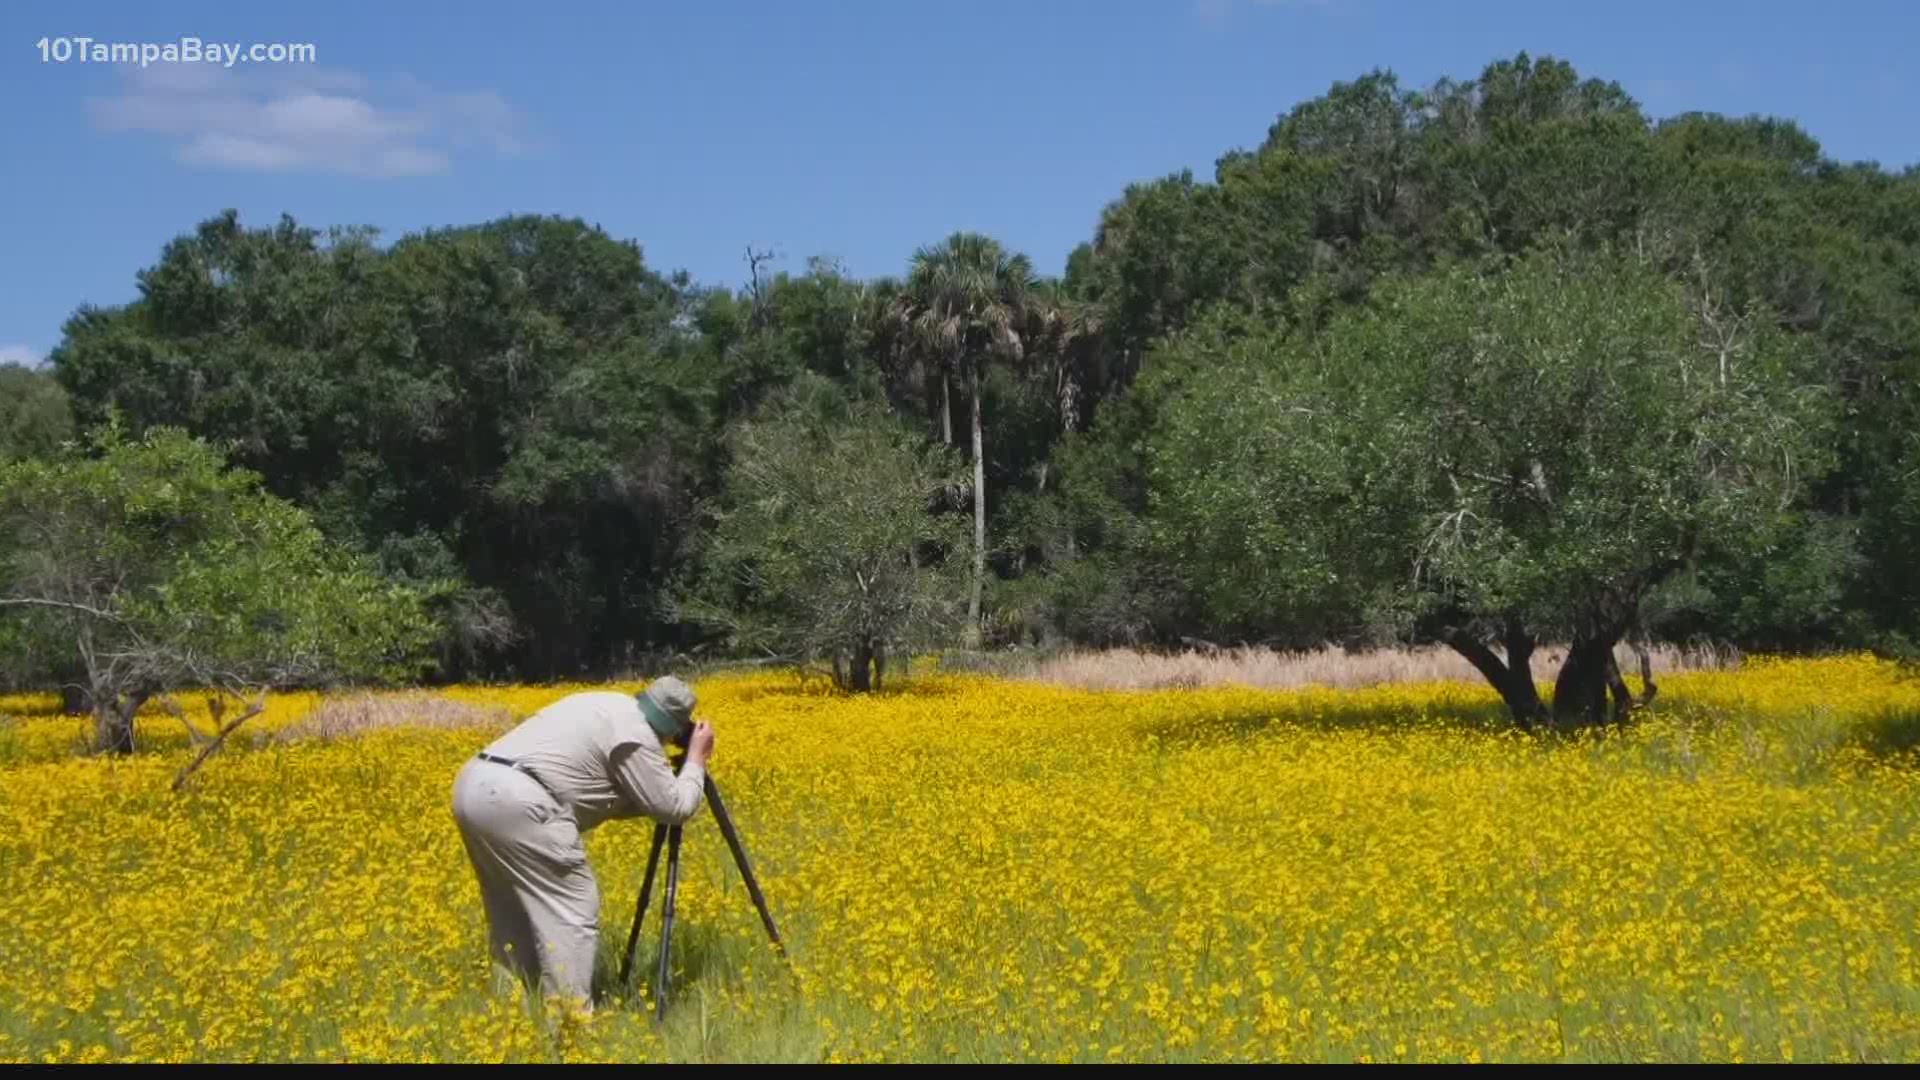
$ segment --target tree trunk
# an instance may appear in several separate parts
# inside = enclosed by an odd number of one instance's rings
[[[1645,641],[1638,638],[1630,639],[1630,644],[1637,654],[1643,682],[1643,692],[1639,703],[1643,706],[1649,705],[1659,691],[1652,673],[1650,654]]]
[[[1607,688],[1612,702],[1610,720],[1616,724],[1625,724],[1634,709],[1649,706],[1659,691],[1651,667],[1651,657],[1644,640],[1630,638],[1626,642],[1637,655],[1644,689],[1637,700],[1625,680],[1612,648],[1607,651],[1606,676]]]
[[[1522,725],[1529,726],[1546,718],[1546,707],[1540,698],[1533,676],[1530,660],[1537,644],[1518,619],[1509,619],[1503,631],[1503,647],[1506,653],[1507,681],[1502,693],[1511,710],[1517,705],[1528,719]]]
[[[884,643],[876,641],[873,647],[873,691],[878,692],[883,689],[883,684],[886,661]]]
[[[143,694],[114,695],[96,692],[94,708],[96,727],[96,751],[107,754],[128,755],[134,751],[134,717],[146,698]]]
[[[941,385],[941,416],[943,445],[950,447],[954,445],[952,425],[951,392],[951,373],[943,367],[940,374]]]
[[[856,692],[867,692],[873,689],[871,674],[873,652],[870,640],[862,639],[854,647],[851,666],[849,670],[849,687]]]
[[[1612,703],[1610,721],[1616,724],[1624,724],[1634,703],[1632,694],[1625,682],[1612,649],[1609,648],[1606,659],[1606,674],[1608,690]]]
[[[1613,641],[1603,636],[1576,635],[1556,680],[1552,708],[1553,719],[1557,727],[1598,726],[1608,719],[1607,698],[1614,680],[1618,678],[1617,667],[1612,656]]]
[[[1471,663],[1501,695],[1513,720],[1523,728],[1529,728],[1546,718],[1546,711],[1531,676],[1530,659],[1534,646],[1532,639],[1517,622],[1510,621],[1503,636],[1507,657],[1504,661],[1484,643],[1471,635],[1457,631],[1447,636],[1447,644]]]
[[[980,618],[985,564],[986,512],[984,480],[983,432],[979,364],[976,360],[968,369],[971,409],[975,534],[974,569],[968,609],[966,634],[969,647],[978,648],[982,638]]]
[[[1510,675],[1521,678],[1529,688],[1533,687],[1531,659],[1537,644],[1518,619],[1508,619],[1503,630],[1502,642]],[[1537,691],[1532,698],[1538,703]]]

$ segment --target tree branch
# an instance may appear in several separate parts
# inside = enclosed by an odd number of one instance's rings
[[[92,617],[122,625],[127,625],[126,620],[115,614],[87,605],[65,601],[28,597],[0,597],[0,606],[32,606],[79,612]]]
[[[1504,686],[1510,669],[1486,644],[1464,630],[1454,629],[1446,634],[1443,641],[1471,663],[1496,688]]]
[[[186,782],[201,765],[222,747],[229,736],[248,720],[264,711],[266,706],[266,699],[263,692],[248,709],[231,721],[221,726],[214,738],[206,744],[198,755],[176,775],[171,789],[176,792],[181,791]]]

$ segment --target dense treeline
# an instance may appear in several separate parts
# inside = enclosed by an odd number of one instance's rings
[[[1618,87],[1524,55],[1419,91],[1373,72],[1281,115],[1258,148],[1223,155],[1210,180],[1183,173],[1128,187],[1054,281],[988,238],[960,233],[917,250],[896,278],[857,282],[827,264],[770,275],[754,253],[743,289],[711,288],[649,268],[640,249],[575,219],[520,217],[408,236],[382,248],[366,230],[244,226],[228,212],[166,246],[126,307],[78,311],[43,376],[5,371],[0,455],[47,455],[64,429],[177,427],[205,438],[394,581],[432,585],[442,675],[580,676],[697,648],[868,661],[927,640],[1150,642],[1444,640],[1471,657],[1526,719],[1545,712],[1501,667],[1539,642],[1573,643],[1554,708],[1598,719],[1619,681],[1604,653],[1623,637],[1704,635],[1753,647],[1909,646],[1920,637],[1920,399],[1920,174],[1832,162],[1791,122],[1695,114],[1654,122]],[[830,612],[803,598],[846,595]]]

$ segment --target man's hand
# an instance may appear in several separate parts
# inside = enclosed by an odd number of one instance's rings
[[[688,761],[697,766],[704,768],[712,754],[715,740],[711,725],[705,722],[700,722],[695,725],[688,741]]]

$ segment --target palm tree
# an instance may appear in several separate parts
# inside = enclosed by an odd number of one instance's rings
[[[1047,367],[1035,374],[1052,380],[1051,393],[1060,422],[1062,436],[1081,429],[1088,394],[1099,392],[1104,324],[1098,305],[1073,297],[1061,280],[1046,280],[1037,286],[1029,304],[1028,352],[1048,359]]]
[[[1025,356],[1023,336],[1030,327],[1037,281],[1026,256],[1007,252],[998,242],[977,233],[956,232],[940,243],[916,251],[900,301],[916,342],[936,363],[942,385],[941,396],[950,440],[951,379],[957,372],[965,377],[971,402],[975,558],[967,617],[967,644],[978,646],[986,546],[984,472],[984,442],[981,391],[983,368],[993,357],[1018,364]]]

